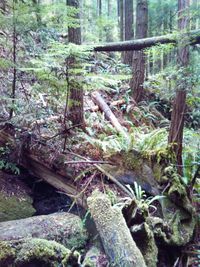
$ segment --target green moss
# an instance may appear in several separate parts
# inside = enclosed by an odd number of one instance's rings
[[[143,163],[143,161],[140,154],[133,151],[132,151],[122,154],[122,160],[124,164],[123,164],[126,169],[133,170],[140,170]]]
[[[44,264],[41,266],[56,267],[63,262],[64,260],[65,264],[61,266],[67,266],[66,264],[67,264],[71,251],[60,244],[54,241],[50,241],[43,239],[30,239],[25,242],[21,247],[17,255],[16,261],[15,262],[17,266],[25,266],[25,264],[30,263],[37,263]]]
[[[0,222],[5,221],[18,219],[30,217],[35,213],[35,210],[32,205],[32,200],[31,198],[27,196],[26,198],[24,197],[20,199],[19,197],[13,196],[6,196],[2,193],[0,193]]]
[[[0,265],[1,267],[8,266],[13,263],[15,256],[15,250],[8,242],[0,241]]]

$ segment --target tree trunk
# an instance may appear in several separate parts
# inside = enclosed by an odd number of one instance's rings
[[[111,25],[108,25],[106,31],[106,42],[112,42],[113,40],[112,28]],[[111,0],[106,0],[108,1],[107,6],[107,17],[108,21],[109,21],[111,14],[111,7],[112,9],[111,4]]]
[[[124,41],[125,37],[124,36],[124,0],[119,0],[119,9],[120,25],[120,40],[123,41]]]
[[[177,168],[180,175],[182,175],[182,149],[183,137],[184,119],[184,115],[186,107],[186,83],[188,76],[188,72],[186,68],[189,62],[189,46],[185,46],[185,43],[187,43],[187,37],[185,40],[184,38],[179,42],[177,62],[180,69],[182,67],[182,74],[181,72],[182,79],[179,80],[177,84],[177,89],[175,99],[173,105],[172,112],[170,129],[168,141],[172,146],[172,149],[176,156]],[[189,23],[189,15],[185,13],[189,7],[189,0],[178,0],[178,27],[179,31],[188,29]],[[185,78],[185,82],[183,80]]]
[[[13,66],[13,71],[12,88],[11,96],[12,102],[10,111],[9,116],[10,120],[13,116],[15,103],[16,87],[17,71],[16,67],[17,53],[17,40],[16,23],[15,4],[14,0],[13,1],[13,29],[12,44],[13,52],[12,50]]]
[[[83,103],[83,91],[82,86],[76,77],[70,78],[69,76],[68,90],[69,88],[69,118],[73,125],[82,124],[83,126],[84,122]],[[76,28],[73,28],[69,27],[68,30],[68,41],[75,44],[80,45],[81,43],[81,28],[80,26]],[[79,0],[67,0],[67,4],[75,8],[79,8],[80,6]],[[76,60],[74,57],[70,59],[71,61],[71,65],[76,65]],[[79,22],[80,24],[80,13],[78,12],[75,16],[75,17]]]
[[[125,40],[130,40],[134,38],[133,23],[133,0],[125,0],[125,28]],[[133,53],[132,51],[125,51],[123,57],[123,62],[131,66],[132,65],[132,61]]]
[[[143,51],[134,51],[133,56],[133,62],[132,66],[133,76],[131,80],[130,85],[133,97],[136,102],[137,103],[141,101],[142,100],[143,92],[143,85],[145,77],[145,55]],[[137,1],[136,22],[136,38],[138,39],[147,37],[148,17],[148,7],[147,0],[139,0]]]

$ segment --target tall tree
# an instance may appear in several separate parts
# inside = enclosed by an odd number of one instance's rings
[[[124,5],[125,12],[124,17],[124,39],[126,40],[130,40],[134,38],[133,21],[133,0],[125,0]],[[126,51],[125,53],[124,51],[124,56],[123,60],[125,64],[129,64],[130,66],[132,65],[132,61],[133,53],[132,51]]]
[[[184,38],[180,40],[178,51],[177,60],[178,65],[181,70],[181,78],[178,80],[176,94],[173,104],[170,129],[168,141],[172,146],[173,151],[175,154],[178,167],[177,167],[179,174],[182,174],[182,150],[183,136],[184,120],[184,116],[186,108],[186,86],[185,82],[186,82],[188,77],[187,68],[189,61],[189,46],[184,44],[187,44],[187,39],[185,40]],[[186,30],[189,26],[189,17],[188,13],[189,7],[189,0],[178,0],[178,29],[181,31]],[[184,83],[183,79],[185,79]]]
[[[102,24],[101,26],[102,22],[101,24],[102,18],[102,0],[97,0],[97,11],[100,22],[99,33],[99,41],[102,41],[103,36],[102,29]]]
[[[123,41],[125,40],[124,33],[124,0],[119,0],[118,3],[118,10],[119,14],[118,12],[119,18],[120,34],[120,40]]]
[[[143,51],[134,51],[133,56],[133,65],[132,63],[133,76],[131,80],[130,85],[132,92],[133,97],[136,102],[136,103],[140,101],[141,101],[143,93],[143,85],[145,77],[145,55]],[[135,34],[136,39],[139,39],[147,37],[148,23],[148,5],[147,0],[137,0],[136,17],[136,36]]]
[[[112,42],[113,40],[112,27],[109,25],[107,25],[106,32],[106,41],[108,42]],[[109,22],[111,15],[111,6],[112,6],[111,4],[111,0],[107,0],[107,18]]]
[[[17,78],[17,70],[16,66],[17,56],[17,39],[16,18],[16,4],[15,0],[13,0],[12,3],[12,11],[13,9],[12,22],[13,31],[12,34],[12,53],[13,67],[13,71],[12,88],[11,95],[12,103],[9,116],[10,120],[13,116],[15,103],[16,92]]]
[[[76,79],[72,78],[70,80],[70,77],[68,82],[69,92],[69,118],[71,121],[73,125],[79,124],[83,124],[84,123],[83,104],[83,91],[80,84],[79,80],[79,77],[76,77]],[[79,0],[67,0],[67,5],[71,6],[77,9],[77,12],[75,16],[79,25],[76,27],[69,27],[68,30],[68,41],[75,44],[80,45],[81,43],[81,35],[80,18],[80,14],[79,10],[80,4]],[[74,57],[70,59],[70,64],[75,66],[76,62],[76,61],[75,57]]]

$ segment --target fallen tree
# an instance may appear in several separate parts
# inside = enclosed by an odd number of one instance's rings
[[[118,42],[115,42],[103,44],[98,45],[94,47],[94,51],[126,51],[141,50],[155,45],[162,44],[169,44],[171,43],[177,45],[181,39],[185,38],[185,42],[187,42],[191,45],[200,44],[200,29],[196,29],[198,30],[194,30],[187,33],[179,34],[170,34],[166,35],[147,38],[134,40]]]
[[[126,133],[125,131],[119,122],[116,117],[107,104],[103,98],[98,92],[94,92],[92,95],[92,98],[93,100],[105,114],[105,117],[109,120],[119,133],[121,133],[125,138],[129,138],[128,135],[127,131]]]
[[[84,246],[88,238],[87,232],[86,231],[82,224],[81,218],[75,215],[68,213],[63,212],[61,213],[56,213],[49,215],[36,216],[23,219],[4,222],[0,222],[0,241],[8,241],[25,239],[30,238],[40,238],[48,240],[53,240],[65,246],[71,250],[75,245],[76,248]]]

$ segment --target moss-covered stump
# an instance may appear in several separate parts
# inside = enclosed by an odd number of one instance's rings
[[[106,253],[110,260],[111,264],[117,267],[138,267],[138,266],[142,267],[146,266],[144,259],[140,251],[136,245],[127,226],[124,218],[122,214],[121,209],[117,206],[111,206],[110,198],[97,190],[88,198],[87,202],[89,209],[97,227],[99,233]]]
[[[0,223],[0,240],[4,241],[17,240],[28,238],[41,238],[49,240],[54,240],[62,244],[70,249],[74,247],[78,248],[84,246],[86,242],[88,237],[87,232],[83,226],[81,219],[77,216],[72,214],[62,212],[64,213],[56,213],[49,215],[36,216],[31,218],[5,222]]]
[[[11,267],[25,267],[23,266],[30,267],[28,266],[35,267],[41,266],[43,267],[74,266],[78,266],[78,262],[79,254],[78,252],[73,252],[68,249],[62,245],[54,241],[50,241],[43,239],[32,238],[34,239],[23,239],[17,242],[15,241],[0,241],[0,267],[10,266]]]
[[[35,213],[35,210],[32,205],[32,199],[30,196],[31,193],[29,188],[20,180],[18,176],[10,175],[6,174],[1,171],[0,174],[0,222],[30,217],[31,216]]]

